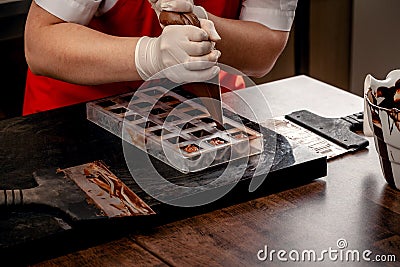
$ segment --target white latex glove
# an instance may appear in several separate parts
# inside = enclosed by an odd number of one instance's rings
[[[208,16],[206,11],[203,7],[199,6],[195,6],[193,3],[193,0],[148,0],[157,14],[157,17],[159,17],[161,11],[183,12],[192,12],[200,19],[208,19]]]
[[[208,34],[210,42],[211,40],[213,44],[213,49],[214,47],[216,42],[220,40],[221,40],[221,38],[215,28],[215,27],[214,23],[210,20],[206,19],[199,19],[201,28],[202,29]]]
[[[165,70],[165,77],[176,83],[197,82],[202,82],[210,79],[219,73],[219,68],[216,63],[221,54],[219,50],[214,50],[214,42],[220,40],[220,38],[211,21],[203,21],[202,24],[207,31],[190,25],[172,25],[165,27],[161,35],[155,38],[145,37],[140,38],[136,46],[135,55],[135,62],[137,71],[143,80],[147,80],[160,71]],[[176,67],[169,69],[168,68],[176,65]]]

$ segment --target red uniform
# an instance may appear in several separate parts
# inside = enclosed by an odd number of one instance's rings
[[[25,93],[23,112],[24,115],[52,109],[101,98],[132,91],[139,87],[142,82],[138,81],[134,82],[125,82],[92,86],[84,86],[72,84],[49,78],[35,75],[28,69]],[[147,0],[119,0],[112,9],[103,15],[98,17],[94,17],[88,26],[99,31],[115,36],[136,37],[147,36],[156,37],[161,34],[161,29],[156,15]],[[241,0],[199,0],[193,2],[197,5],[203,6],[209,12],[220,17],[235,19],[239,18],[241,6]],[[240,77],[228,75],[229,83],[233,88],[244,88],[244,82]],[[226,73],[221,73],[220,78],[227,79]],[[221,81],[223,85],[228,83],[226,83]]]

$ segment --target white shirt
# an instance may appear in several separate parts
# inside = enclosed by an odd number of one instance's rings
[[[252,21],[260,23],[274,30],[290,31],[294,19],[297,0],[243,0],[241,12],[239,20]],[[71,22],[84,25],[88,24],[95,15],[99,16],[107,12],[115,5],[118,0],[35,0],[36,4],[55,16],[65,21]]]
[[[294,18],[295,14],[295,10],[297,5],[297,0],[243,0],[241,12],[240,17],[241,20],[258,22],[274,30],[290,31]]]

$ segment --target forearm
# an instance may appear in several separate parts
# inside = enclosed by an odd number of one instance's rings
[[[33,3],[27,21],[25,35],[25,52],[27,61],[30,68],[35,74],[42,75],[73,83],[90,85],[124,81],[141,80],[136,70],[134,59],[135,48],[138,38],[124,38],[107,35],[93,30],[84,26],[71,23],[66,23],[52,16]]]
[[[219,62],[235,68],[250,76],[259,77],[263,76],[271,70],[280,54],[281,54],[287,42],[289,33],[281,31],[274,31],[265,26],[258,23],[248,21],[232,20],[221,18],[213,15],[209,13],[209,19],[213,21],[218,32],[222,39],[217,43],[216,48],[222,52]]]

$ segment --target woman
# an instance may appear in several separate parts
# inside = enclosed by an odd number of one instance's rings
[[[216,75],[219,70],[215,63],[220,62],[233,67],[250,76],[261,77],[270,71],[286,44],[294,16],[297,0],[197,0],[165,0],[34,0],[28,15],[25,32],[25,54],[29,68],[27,77],[23,115],[29,114],[135,90],[142,82],[163,69],[182,63],[183,69],[169,77],[180,82],[186,82],[206,80]],[[161,10],[180,12],[194,11],[202,21],[202,29],[191,26],[173,26],[161,27],[157,16]],[[237,76],[232,82],[237,87],[244,87]]]

